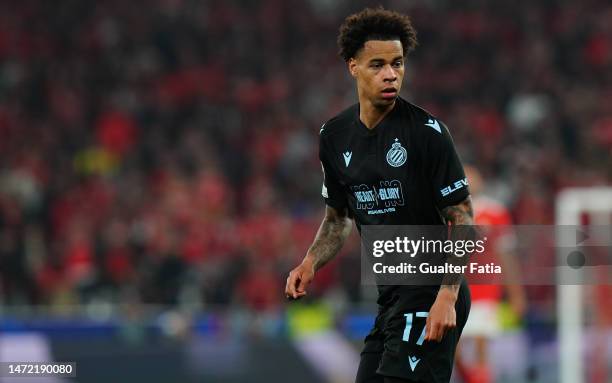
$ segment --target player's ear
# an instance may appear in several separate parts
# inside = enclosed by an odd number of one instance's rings
[[[350,58],[347,63],[349,71],[352,77],[357,78],[357,62],[355,58]]]

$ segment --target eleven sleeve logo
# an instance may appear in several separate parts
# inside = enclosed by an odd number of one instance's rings
[[[443,197],[445,197],[456,191],[468,186],[468,182],[467,178],[463,178],[463,179],[456,181],[451,185],[445,187],[440,190],[441,193]]]

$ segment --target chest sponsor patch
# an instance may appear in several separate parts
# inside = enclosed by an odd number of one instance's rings
[[[367,185],[365,184],[350,186],[356,200],[356,209],[361,210],[368,210],[368,214],[381,214],[395,211],[395,206],[402,206],[405,204],[401,182],[397,180],[392,180],[388,181],[384,180],[377,185]]]

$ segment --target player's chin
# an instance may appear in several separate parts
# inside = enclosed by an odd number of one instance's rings
[[[392,96],[394,97],[382,97],[378,98],[377,102],[377,106],[381,107],[385,107],[390,105],[394,103],[392,102],[395,102],[397,98],[397,96]]]

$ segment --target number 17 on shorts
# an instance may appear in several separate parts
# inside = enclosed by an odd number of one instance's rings
[[[404,314],[406,321],[405,329],[404,330],[402,340],[406,342],[410,342],[410,337],[413,326],[413,322],[417,318],[425,318],[421,321],[423,325],[422,330],[416,342],[416,346],[422,346],[425,338],[426,327],[425,326],[425,322],[429,312],[416,312],[414,313],[408,313]],[[408,361],[413,372],[420,361],[420,359],[413,355],[408,355]]]

